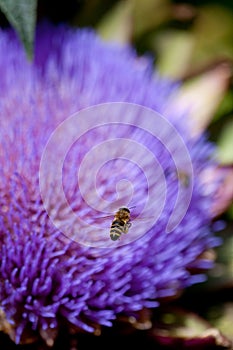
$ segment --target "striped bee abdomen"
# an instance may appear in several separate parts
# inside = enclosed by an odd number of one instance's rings
[[[114,241],[118,240],[120,238],[121,234],[122,233],[124,229],[124,225],[125,225],[123,221],[120,221],[116,219],[117,220],[113,220],[110,230],[110,238]]]

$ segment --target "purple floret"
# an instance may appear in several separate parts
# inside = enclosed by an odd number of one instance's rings
[[[101,249],[80,245],[67,239],[53,224],[43,206],[39,185],[39,169],[42,152],[52,132],[62,121],[83,108],[105,102],[131,102],[148,107],[160,113],[164,112],[177,85],[153,74],[153,68],[149,59],[139,58],[131,48],[103,43],[91,30],[73,30],[62,27],[56,28],[46,25],[38,28],[34,63],[28,63],[22,48],[13,33],[8,31],[0,33],[0,181],[0,235],[1,251],[0,274],[0,306],[4,311],[8,320],[16,329],[16,342],[20,342],[21,334],[27,329],[37,330],[59,327],[60,322],[66,321],[86,331],[92,332],[96,325],[111,326],[111,322],[121,313],[129,315],[145,307],[157,307],[161,298],[174,295],[181,290],[206,278],[203,274],[191,275],[190,268],[206,269],[211,267],[210,261],[197,259],[204,251],[220,243],[210,230],[211,216],[210,207],[214,191],[206,193],[199,176],[205,167],[211,166],[212,146],[203,138],[192,140],[182,118],[175,111],[167,116],[180,132],[189,150],[194,171],[192,200],[186,214],[178,226],[170,234],[166,233],[167,222],[175,202],[178,180],[172,171],[166,173],[168,189],[164,212],[154,226],[140,239],[116,249]],[[88,216],[89,210],[82,199],[73,194],[76,189],[73,174],[74,170],[69,160],[82,158],[86,150],[85,141],[74,149],[66,161],[67,174],[64,178],[64,187],[74,211],[80,215]],[[120,175],[116,170],[124,168],[119,160],[114,171],[111,164],[107,164],[100,181],[105,195],[112,199],[115,188],[113,174]],[[172,159],[162,145],[147,138],[143,142],[156,156],[163,168],[168,169]],[[144,185],[143,174],[131,167],[130,173],[138,191],[137,203],[143,201]],[[108,130],[107,134],[95,135],[98,141],[116,135],[116,130]],[[54,199],[54,210],[60,211],[59,196]],[[132,135],[126,135],[139,142],[141,136],[132,130]],[[159,198],[154,198],[154,208],[160,205]],[[87,190],[90,190],[87,175]]]

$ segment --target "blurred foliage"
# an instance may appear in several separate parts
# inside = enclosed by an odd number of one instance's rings
[[[218,144],[219,148],[218,146],[219,159],[225,164],[232,164],[233,162],[233,119],[224,124],[220,134],[219,137]]]
[[[198,0],[83,0],[0,0],[0,25],[4,27],[13,25],[25,47],[28,57],[32,58],[36,21],[49,20],[56,24],[65,22],[73,26],[94,28],[104,40],[133,45],[139,55],[144,54],[153,58],[157,70],[167,77],[180,80],[182,84],[180,95],[175,97],[175,104],[193,103],[192,117],[196,123],[194,134],[207,129],[210,139],[217,143],[217,155],[222,165],[233,168],[233,90],[232,68],[233,56],[233,1],[229,0]],[[165,346],[181,349],[186,347],[195,349],[208,348],[230,348],[224,335],[233,341],[233,224],[233,203],[220,216],[226,221],[227,227],[221,234],[224,243],[217,251],[217,266],[210,272],[208,282],[191,288],[178,300],[178,305],[190,311],[174,312],[174,301],[171,308],[157,317],[157,326],[147,333],[134,333],[134,338],[128,338],[133,344],[150,348]],[[117,345],[124,348],[124,339],[120,334],[115,335],[109,330],[106,337],[96,339],[83,335],[78,339],[81,348],[98,345],[103,348],[109,348],[109,338],[119,339]],[[229,174],[228,183],[225,187],[225,195],[229,194],[229,184],[233,183],[233,176]],[[4,343],[8,349],[16,349],[15,345],[9,344],[4,337]],[[211,334],[205,331],[209,329],[206,322],[213,327]],[[194,333],[196,334],[196,343],[191,340]],[[145,339],[149,333],[150,338],[149,343]],[[60,348],[59,340],[56,348]],[[218,333],[217,328],[223,333]]]

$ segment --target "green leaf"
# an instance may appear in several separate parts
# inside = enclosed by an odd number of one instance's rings
[[[34,39],[36,20],[37,0],[0,0],[0,8],[2,12],[3,12],[10,23],[18,33],[19,36],[24,46],[28,56],[31,59],[33,55]]]
[[[103,18],[99,23],[97,27],[98,33],[106,40],[111,40],[124,44],[129,42],[132,35],[132,29],[133,25],[132,20],[132,5],[130,1],[124,0],[125,1],[120,1],[114,6],[111,9]]]
[[[218,146],[218,155],[217,153],[218,158],[222,164],[232,164],[233,162],[233,119],[232,119],[224,125],[217,142]]]
[[[225,8],[220,5],[216,4],[211,4],[207,5],[204,5],[199,8],[197,17],[192,28],[192,32],[195,37],[196,41],[195,49],[193,55],[191,64],[193,68],[202,66],[212,61],[217,60],[222,57],[231,61],[233,57],[233,48],[232,44],[233,30],[233,13],[229,9]]]
[[[215,328],[204,319],[197,314],[191,312],[183,309],[170,307],[165,310],[160,310],[156,316],[156,320],[153,325],[152,330],[149,331],[151,338],[156,340],[159,344],[167,346],[166,349],[200,349],[231,349],[231,341],[216,328]]]
[[[144,35],[154,29],[160,26],[170,20],[171,12],[171,5],[169,0],[143,0],[145,1],[137,0],[131,0],[133,8],[133,18],[134,30],[133,37],[136,39]]]
[[[179,79],[188,71],[195,44],[195,40],[194,36],[190,32],[182,30],[171,30],[167,29],[159,33],[155,33],[153,41],[154,43],[153,45],[156,52],[157,50],[157,69],[164,75],[177,79]]]
[[[233,303],[231,302],[225,302],[227,303],[222,303],[218,305],[213,305],[210,309],[208,313],[208,317],[211,321],[211,323],[221,331],[229,340],[233,341],[232,327],[233,321]]]
[[[222,101],[219,106],[219,107],[216,112],[214,117],[214,121],[216,121],[231,113],[231,112],[233,109],[233,90],[228,90],[225,94]]]

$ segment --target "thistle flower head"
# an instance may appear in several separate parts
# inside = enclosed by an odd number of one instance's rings
[[[212,147],[203,137],[196,139],[191,138],[180,114],[175,111],[165,112],[176,85],[153,74],[151,62],[146,58],[138,58],[132,49],[103,43],[92,31],[43,26],[38,29],[36,45],[35,61],[31,64],[26,60],[25,55],[17,40],[11,32],[0,32],[1,57],[0,108],[1,117],[0,146],[1,173],[0,196],[0,233],[1,251],[0,274],[0,305],[15,331],[15,339],[17,343],[27,328],[37,332],[58,328],[61,322],[67,322],[83,330],[92,332],[97,325],[108,325],[121,313],[129,315],[145,307],[156,307],[162,298],[175,295],[179,291],[192,284],[203,280],[205,275],[190,273],[191,269],[205,269],[211,266],[210,261],[199,258],[203,252],[219,243],[210,230],[211,214],[209,208],[215,189],[202,186],[199,175],[206,167],[211,166]],[[101,238],[105,242],[109,241],[109,229],[113,216],[102,224],[96,224],[96,214],[110,212],[124,205],[137,206],[130,211],[137,217],[146,205],[148,215],[154,221],[149,225],[135,220],[128,234],[114,247],[115,241],[103,248]],[[62,158],[62,187],[67,201],[64,206],[63,197],[57,184],[58,165]],[[186,156],[190,161],[192,173],[186,173],[184,169],[176,167],[181,164]],[[90,232],[72,221],[73,216],[88,223]],[[175,207],[176,211],[171,232],[167,233],[167,225]],[[68,152],[61,153],[67,147],[66,140],[80,131],[80,139],[70,138]],[[108,102],[110,114],[103,113],[103,107],[94,106]],[[124,113],[113,116],[119,105]],[[83,168],[77,182],[77,170],[84,164]],[[81,110],[77,118],[68,118]],[[75,227],[75,232],[67,232],[70,227]],[[105,125],[100,124],[107,114]],[[178,138],[181,146],[177,146]]]

